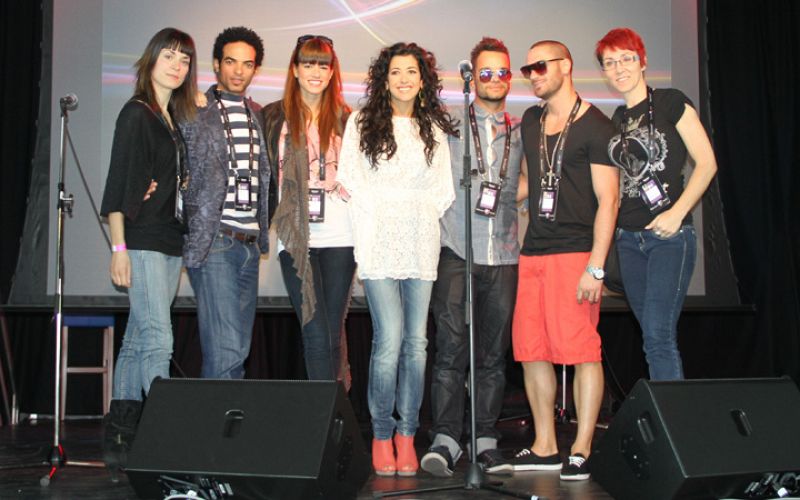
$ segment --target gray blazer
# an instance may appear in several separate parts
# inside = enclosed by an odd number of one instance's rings
[[[189,183],[184,202],[188,223],[188,227],[183,252],[185,267],[201,267],[205,261],[211,246],[219,230],[222,211],[228,185],[228,146],[221,115],[216,103],[214,92],[216,86],[212,86],[206,93],[208,103],[205,107],[199,108],[196,119],[181,126],[181,131],[187,146],[188,156]],[[270,171],[263,131],[259,120],[254,120],[254,124],[258,130],[260,146],[258,161],[259,191],[257,214],[260,230],[258,240],[260,251],[265,254],[269,249],[268,224],[268,214]],[[260,116],[261,107],[247,97],[245,101],[254,116]]]

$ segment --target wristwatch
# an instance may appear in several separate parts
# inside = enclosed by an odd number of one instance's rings
[[[588,273],[595,279],[598,280],[603,280],[605,276],[605,272],[602,268],[598,267],[591,266],[587,266],[586,271]]]

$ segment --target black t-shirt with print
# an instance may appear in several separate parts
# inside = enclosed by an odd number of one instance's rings
[[[585,113],[577,118],[570,127],[565,146],[555,221],[538,218],[538,207],[541,188],[539,155],[540,119],[544,108],[535,106],[526,110],[522,119],[521,132],[528,170],[530,219],[521,251],[522,255],[540,255],[560,253],[591,251],[593,240],[593,229],[595,216],[598,205],[593,189],[590,164],[601,164],[613,168],[607,154],[608,142],[615,131],[611,122],[599,109],[592,105]],[[547,153],[553,154],[558,134],[547,136]]]
[[[677,89],[654,89],[653,94],[654,122],[654,159],[651,168],[668,193],[670,203],[652,212],[641,197],[639,187],[639,181],[648,171],[647,165],[649,137],[648,98],[628,110],[624,105],[617,108],[612,118],[617,134],[612,138],[608,146],[608,153],[613,163],[621,169],[622,183],[620,194],[621,203],[618,220],[619,227],[629,231],[641,231],[659,213],[668,209],[682,194],[684,187],[683,169],[687,158],[687,149],[676,128],[677,123],[683,115],[686,104],[693,105],[687,96]],[[620,140],[620,123],[625,123],[626,137],[629,156],[626,160]],[[688,213],[682,224],[691,223],[691,213]]]

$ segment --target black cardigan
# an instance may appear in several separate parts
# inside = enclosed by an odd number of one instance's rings
[[[101,215],[106,216],[112,212],[122,212],[125,216],[125,239],[128,249],[158,251],[169,255],[180,256],[183,243],[183,227],[174,217],[176,178],[176,148],[166,124],[142,102],[132,99],[125,104],[118,117],[114,134],[110,165],[101,207]],[[158,183],[157,189],[147,201],[142,201],[152,179]]]

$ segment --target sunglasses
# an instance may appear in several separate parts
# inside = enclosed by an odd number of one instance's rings
[[[313,39],[318,39],[329,45],[333,49],[334,44],[332,39],[328,37],[320,35],[314,35],[309,34],[298,37],[297,42],[297,46],[303,45],[305,43]]]
[[[481,83],[486,83],[490,82],[495,74],[498,78],[498,79],[504,82],[511,80],[512,76],[512,71],[508,68],[501,68],[496,71],[488,68],[484,68],[479,71],[478,76]]]
[[[547,73],[548,68],[547,63],[555,61],[564,60],[564,58],[552,58],[554,59],[541,60],[524,66],[520,68],[522,75],[526,78],[530,78],[532,71],[538,75],[543,75]]]

